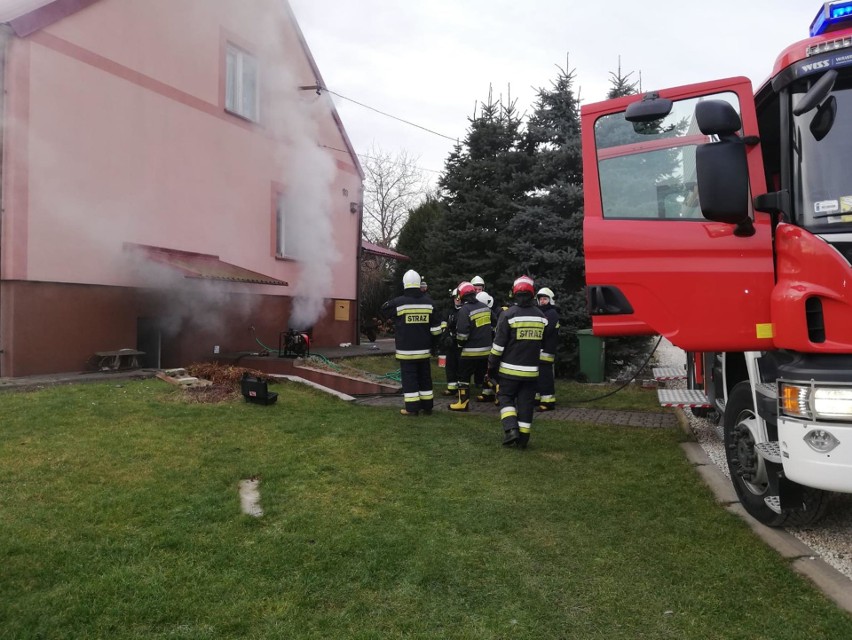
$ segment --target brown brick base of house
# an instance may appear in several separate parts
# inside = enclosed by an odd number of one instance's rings
[[[182,290],[164,290],[26,281],[2,281],[0,285],[0,378],[98,369],[99,361],[95,353],[131,349],[146,352],[138,359],[142,367],[181,367],[193,362],[211,360],[217,347],[220,353],[278,349],[280,333],[287,330],[292,300],[289,296],[252,294],[253,285],[245,285],[245,292],[235,291],[234,285],[212,281],[189,282]],[[345,342],[356,342],[358,336],[354,312],[345,320],[336,319],[333,300],[326,303],[326,314],[309,330],[315,346],[330,346]],[[350,301],[348,308],[355,309],[355,301]]]

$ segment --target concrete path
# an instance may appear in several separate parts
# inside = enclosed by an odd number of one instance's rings
[[[653,428],[676,428],[679,424],[675,413],[623,411],[559,406],[555,411],[536,413],[535,420],[561,420],[599,424]],[[371,406],[403,407],[403,399],[401,395],[375,396],[358,398],[354,402]],[[474,414],[499,416],[499,409],[492,403],[470,402],[468,413]],[[454,396],[435,396],[435,412],[448,411],[449,404],[456,400]]]

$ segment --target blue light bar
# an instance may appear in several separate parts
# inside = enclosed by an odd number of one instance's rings
[[[852,27],[852,0],[844,0],[846,1],[826,2],[822,7],[813,21],[810,28],[810,35],[811,37],[839,29],[847,25]]]

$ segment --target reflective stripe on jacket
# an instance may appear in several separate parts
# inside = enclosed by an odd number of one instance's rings
[[[465,302],[457,313],[457,340],[461,348],[461,357],[475,357],[484,358],[488,357],[492,342],[491,311],[485,304],[477,300]]]
[[[436,339],[441,333],[441,324],[430,297],[418,289],[411,289],[396,298],[388,301],[381,306],[381,314],[387,318],[392,318],[394,322],[396,358],[400,360],[409,360],[426,359],[430,358],[433,341],[433,335]]]
[[[538,370],[542,341],[549,336],[548,321],[538,307],[530,305],[517,305],[510,307],[501,314],[492,346],[489,362],[491,368],[499,368],[499,373],[508,377],[528,379],[538,377]]]

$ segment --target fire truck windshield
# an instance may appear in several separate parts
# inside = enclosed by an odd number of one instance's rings
[[[825,98],[819,106],[792,118],[793,184],[795,219],[799,225],[815,233],[849,232],[852,227],[852,74],[847,73],[839,76],[830,95]],[[794,110],[806,93],[810,85],[804,81],[792,86],[792,107]]]

